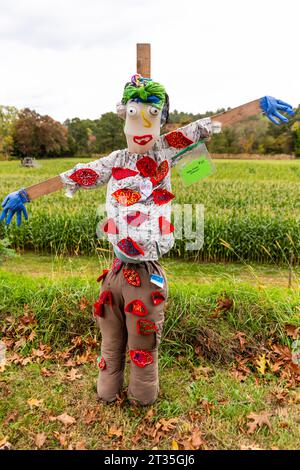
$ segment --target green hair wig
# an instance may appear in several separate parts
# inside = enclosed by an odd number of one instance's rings
[[[125,85],[122,99],[122,103],[125,104],[130,100],[134,100],[139,102],[148,103],[157,108],[162,109],[167,98],[166,91],[163,85],[157,82],[135,75],[131,81]]]

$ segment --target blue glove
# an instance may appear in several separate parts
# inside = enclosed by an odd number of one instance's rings
[[[17,226],[21,225],[22,212],[26,220],[28,220],[28,215],[24,203],[29,202],[30,200],[28,195],[25,189],[21,189],[21,190],[11,193],[6,197],[2,203],[3,210],[0,216],[0,221],[6,219],[5,224],[9,225],[14,214],[16,213],[17,221]]]
[[[278,112],[279,111],[285,112],[293,117],[294,113],[292,106],[282,101],[270,96],[266,96],[260,99],[260,106],[262,110],[267,116],[274,124],[279,125],[281,121],[285,123],[289,120],[287,118]]]

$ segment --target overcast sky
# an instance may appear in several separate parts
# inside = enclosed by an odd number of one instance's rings
[[[120,100],[124,84],[136,70],[136,42],[150,42],[152,49],[152,78],[164,84],[170,96],[171,108],[195,113],[229,106],[233,107],[268,94],[289,102],[294,106],[300,104],[299,4],[296,0],[106,0],[0,0],[0,59],[1,69],[0,104],[28,107],[61,121],[68,117],[95,118],[108,111],[114,111],[116,102]]]

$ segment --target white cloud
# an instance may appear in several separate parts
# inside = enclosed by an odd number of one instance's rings
[[[124,84],[135,71],[136,42],[152,42],[152,78],[164,83],[170,95],[172,109],[200,112],[240,104],[267,94],[274,95],[295,105],[300,102],[298,52],[298,26],[299,8],[294,0],[266,2],[255,0],[244,2],[236,0],[205,0],[191,0],[184,2],[177,0],[110,0],[14,0],[0,0],[0,61],[2,68],[0,94],[0,103],[31,108],[60,120],[73,116],[96,118],[103,112],[114,110],[115,103],[120,99]]]

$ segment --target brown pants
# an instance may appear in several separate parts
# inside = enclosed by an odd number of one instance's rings
[[[158,367],[158,347],[161,337],[164,319],[164,309],[168,293],[167,283],[165,273],[158,262],[146,261],[136,264],[124,263],[117,273],[110,270],[104,279],[100,294],[104,299],[104,303],[101,307],[101,316],[97,316],[97,323],[101,330],[102,337],[100,369],[97,385],[97,392],[99,397],[108,403],[115,400],[117,394],[121,392],[123,385],[126,356],[126,348],[128,344],[130,359],[130,375],[128,393],[129,398],[137,401],[143,405],[151,404],[156,400],[159,390]],[[158,274],[164,278],[164,284],[161,288],[149,281],[151,274]],[[129,283],[125,275],[134,278],[133,284]],[[140,282],[140,286],[132,285]]]

